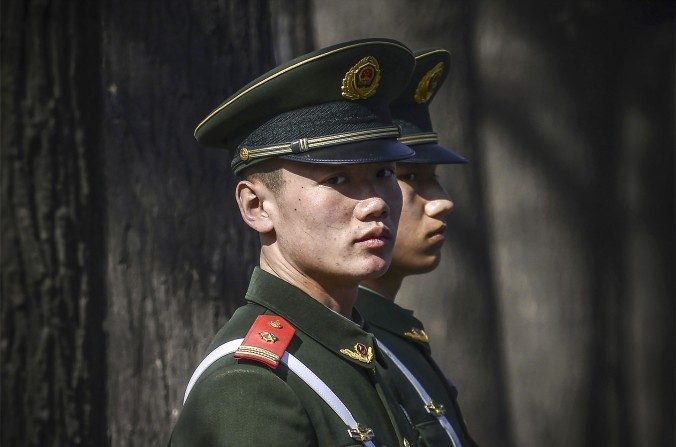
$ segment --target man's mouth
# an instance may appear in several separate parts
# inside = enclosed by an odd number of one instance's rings
[[[392,234],[390,230],[385,226],[378,226],[372,228],[360,237],[355,241],[357,244],[364,245],[368,247],[382,247],[387,243],[392,240]]]
[[[427,234],[427,239],[432,242],[435,243],[440,243],[444,241],[445,237],[446,226],[447,225],[443,224],[442,225]]]

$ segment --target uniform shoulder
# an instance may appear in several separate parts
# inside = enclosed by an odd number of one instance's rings
[[[294,337],[295,331],[294,327],[283,318],[273,314],[265,314],[261,315],[251,311],[243,318],[241,311],[234,324],[234,329],[228,331],[229,324],[226,324],[225,329],[220,331],[218,337],[210,346],[207,354],[199,364],[193,373],[187,385],[184,397],[184,401],[188,399],[194,388],[199,387],[206,377],[222,369],[234,366],[243,361],[261,365],[271,369],[277,368],[287,348]],[[242,320],[249,320],[255,317],[244,337],[242,337]]]
[[[290,445],[314,445],[314,432],[304,409],[296,394],[283,380],[266,368],[262,368],[254,364],[232,364],[214,371],[203,379],[191,394],[182,411],[173,433],[170,445],[174,447],[202,445],[276,445],[282,440]]]

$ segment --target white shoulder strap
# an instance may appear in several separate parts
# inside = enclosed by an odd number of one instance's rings
[[[281,361],[321,397],[341,419],[348,427],[348,435],[352,438],[362,442],[365,447],[376,447],[370,440],[373,436],[372,430],[364,427],[356,421],[349,410],[338,397],[323,381],[298,359],[287,351],[281,356]],[[188,384],[184,398],[184,405],[190,392],[203,372],[217,360],[227,355],[235,352],[244,339],[237,339],[226,343],[213,350],[199,365],[193,374]]]
[[[196,382],[206,369],[219,359],[236,351],[236,350],[241,344],[244,338],[240,338],[226,343],[219,346],[206,356],[198,366],[192,375],[187,386],[184,396],[183,404],[185,404],[189,394]]]
[[[380,340],[376,340],[378,346],[392,361],[404,375],[414,388],[422,400],[426,411],[436,417],[439,422],[442,426],[451,440],[454,447],[460,447],[462,446],[456,433],[452,426],[444,415],[443,412],[437,404],[435,404],[429,395],[420,383],[411,372]]]

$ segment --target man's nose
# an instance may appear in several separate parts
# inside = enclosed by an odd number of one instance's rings
[[[442,217],[450,213],[454,206],[453,202],[448,198],[443,198],[429,201],[425,205],[425,214],[430,217]]]
[[[381,197],[372,197],[360,201],[355,208],[355,217],[363,222],[373,218],[383,218],[389,216],[390,209],[387,203]]]

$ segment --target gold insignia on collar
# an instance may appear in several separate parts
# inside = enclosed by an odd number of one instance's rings
[[[445,408],[443,404],[437,404],[433,401],[429,401],[431,402],[425,405],[425,407],[428,413],[432,414],[433,416],[437,417],[441,416],[445,414]]]
[[[379,85],[381,74],[379,64],[376,58],[371,56],[363,58],[348,70],[344,77],[342,82],[341,93],[343,97],[351,100],[366,99],[374,95]]]
[[[405,438],[404,437],[403,446],[404,447],[410,447],[410,445],[409,441]]]
[[[269,322],[269,324],[270,326],[277,329],[281,329],[283,326],[280,321],[276,320]]]
[[[414,96],[415,103],[422,104],[428,102],[431,98],[438,87],[444,68],[444,62],[439,62],[423,76],[417,87]]]
[[[273,334],[269,332],[261,332],[258,334],[260,338],[266,342],[271,343],[275,343],[278,339],[278,337]]]
[[[358,422],[356,428],[350,429],[347,430],[349,436],[353,439],[361,442],[370,441],[374,437],[374,433],[372,429],[364,426],[359,423]]]
[[[404,336],[408,337],[408,338],[418,342],[425,343],[429,343],[429,338],[424,330],[413,327],[408,331],[404,332]]]
[[[373,358],[373,347],[368,347],[361,343],[357,343],[354,347],[354,351],[350,349],[346,348],[341,349],[340,352],[345,355],[355,360],[365,363],[370,363]]]

